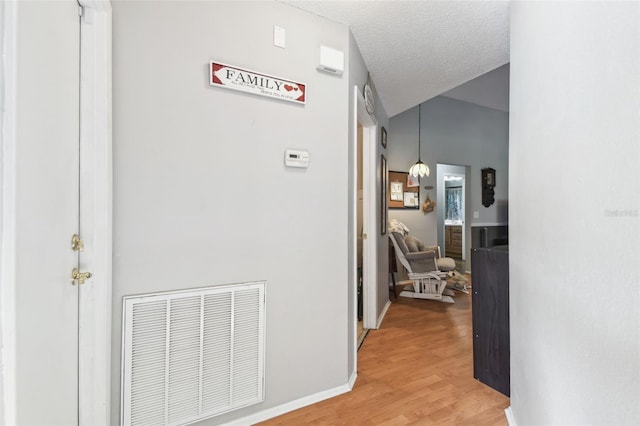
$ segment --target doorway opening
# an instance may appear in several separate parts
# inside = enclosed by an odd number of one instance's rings
[[[367,331],[377,327],[377,280],[378,268],[377,256],[378,226],[376,220],[378,216],[377,191],[378,162],[377,137],[379,131],[376,119],[367,112],[362,91],[355,85],[353,91],[354,106],[353,115],[353,130],[352,165],[353,169],[352,182],[352,217],[353,229],[350,238],[352,242],[352,254],[351,275],[354,285],[352,289],[354,298],[353,313],[350,319],[350,334],[354,337],[350,340],[353,358],[354,371],[357,371],[357,351],[366,335]]]
[[[452,258],[456,261],[456,270],[465,271],[469,269],[467,263],[469,256],[468,250],[470,246],[468,239],[470,235],[468,223],[469,219],[468,212],[470,204],[467,178],[469,166],[462,166],[442,164],[437,164],[437,199],[438,243],[444,256]]]
[[[357,237],[357,254],[356,258],[357,276],[357,331],[356,335],[357,341],[357,348],[359,349],[365,339],[368,329],[364,327],[364,295],[365,289],[364,285],[363,262],[364,225],[363,214],[364,199],[363,184],[363,125],[358,121],[357,126],[357,173],[356,171],[357,195],[356,213],[357,220],[356,224],[358,236]]]

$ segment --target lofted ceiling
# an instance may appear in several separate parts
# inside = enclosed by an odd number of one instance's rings
[[[510,65],[506,64],[498,68],[482,75],[472,80],[443,93],[442,95],[451,98],[507,112],[509,111],[509,87]]]
[[[464,1],[409,1],[397,0],[375,1],[358,0],[324,1],[283,0],[288,4],[334,21],[348,25],[356,41],[387,114],[391,117],[497,68],[509,62],[509,0],[497,1],[468,0]],[[460,88],[451,97],[462,100],[470,93],[473,98],[471,102],[483,105],[484,99],[481,91],[468,85],[466,89]],[[477,79],[484,84],[495,83],[505,72],[501,72],[490,79]],[[494,98],[488,106],[499,109]],[[508,66],[506,74],[508,88]]]

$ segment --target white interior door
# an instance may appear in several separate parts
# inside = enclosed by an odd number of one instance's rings
[[[69,425],[78,423],[78,285],[72,285],[71,271],[79,265],[79,254],[71,249],[71,236],[79,230],[79,26],[78,3],[74,0],[16,2],[9,7],[15,18],[15,116],[14,171],[9,180],[15,191],[13,214],[2,217],[13,221],[13,235],[3,233],[3,243],[13,239],[14,258],[12,262],[13,276],[3,282],[3,286],[12,286],[14,293],[14,313],[15,329],[9,361],[13,361],[15,369],[3,389],[13,388],[13,394],[4,399],[12,413],[4,418],[19,424]]]

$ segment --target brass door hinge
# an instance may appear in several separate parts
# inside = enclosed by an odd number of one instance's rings
[[[74,234],[72,237],[71,243],[71,247],[73,251],[83,251],[84,249],[84,245],[78,234]]]

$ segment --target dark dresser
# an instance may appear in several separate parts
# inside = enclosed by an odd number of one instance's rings
[[[496,246],[489,248],[474,248],[471,253],[472,265],[472,303],[474,378],[508,396],[510,395],[510,348],[509,325],[509,255],[508,246]]]

